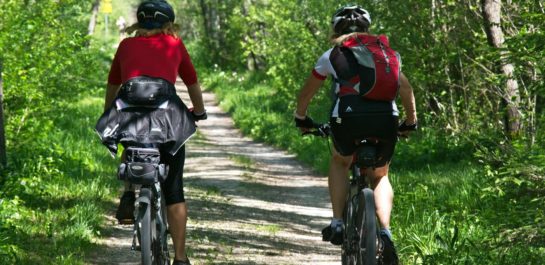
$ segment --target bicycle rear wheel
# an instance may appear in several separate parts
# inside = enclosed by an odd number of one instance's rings
[[[368,188],[364,188],[359,194],[358,202],[357,221],[357,227],[359,239],[359,250],[357,254],[358,265],[376,265],[377,261],[376,257],[377,229],[374,195],[372,190]]]
[[[343,213],[343,217],[345,225],[343,236],[343,240],[341,256],[342,265],[357,265],[357,260],[356,253],[357,247],[356,241],[358,237],[356,228],[356,224],[354,219],[357,209],[356,210],[357,195],[355,196],[350,195],[348,199]]]
[[[138,223],[140,247],[142,263],[144,265],[152,265],[152,235],[151,228],[152,230],[151,219],[151,191],[147,188],[142,188],[140,191],[140,198]]]

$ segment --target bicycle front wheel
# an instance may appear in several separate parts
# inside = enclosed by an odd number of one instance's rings
[[[138,219],[139,221],[138,225],[139,231],[140,247],[142,263],[144,265],[152,265],[152,235],[151,228],[152,230],[151,221],[151,190],[143,187],[140,191],[139,217]]]
[[[377,233],[376,214],[374,197],[373,190],[366,188],[362,190],[361,189],[358,200],[357,225],[359,240],[359,249],[357,257],[359,265],[376,265],[377,260],[376,258],[377,250],[376,252]]]

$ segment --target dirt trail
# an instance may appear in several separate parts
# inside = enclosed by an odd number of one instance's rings
[[[184,179],[187,203],[189,208],[188,235],[187,246],[193,264],[340,264],[340,249],[321,241],[320,229],[328,223],[331,215],[326,178],[315,175],[296,161],[293,156],[281,151],[253,141],[245,137],[234,127],[232,119],[216,105],[215,96],[210,93],[203,93],[208,113],[208,120],[198,122],[199,133],[188,142]],[[99,255],[93,255],[88,264],[139,264],[139,253],[130,253],[131,227],[113,225],[98,243],[104,246]],[[184,102],[190,102],[182,82],[176,86]]]

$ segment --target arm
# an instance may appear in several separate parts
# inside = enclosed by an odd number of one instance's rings
[[[412,87],[409,82],[406,76],[402,72],[400,75],[400,94],[402,103],[406,117],[406,124],[409,125],[416,124],[417,120],[415,99]]]
[[[189,88],[188,89],[188,93],[193,106],[193,110],[195,114],[199,115],[200,114],[205,113],[204,103],[203,100],[202,95],[202,91],[199,83],[197,82],[187,87]]]
[[[193,113],[196,115],[204,114],[206,112],[202,96],[202,92],[193,63],[192,62],[189,54],[182,40],[180,38],[180,50],[182,57],[178,70],[179,75],[187,86],[189,96],[193,106]]]
[[[306,115],[307,109],[312,99],[324,82],[324,80],[316,78],[312,73],[307,79],[300,92],[297,101],[297,105],[296,110],[294,114],[296,118],[301,119],[305,119]]]
[[[109,83],[108,83],[106,91],[105,100],[104,111],[105,111],[110,107],[114,100],[120,88],[120,85],[113,85]]]

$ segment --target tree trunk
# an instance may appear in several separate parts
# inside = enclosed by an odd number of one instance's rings
[[[260,68],[260,63],[257,56],[256,55],[253,50],[251,50],[248,55],[246,60],[247,62],[247,69],[250,71],[258,71]],[[249,15],[249,10],[251,5],[253,4],[251,0],[245,0],[242,5],[242,13],[245,18]],[[245,40],[247,43],[248,39],[257,40],[256,31],[249,27],[249,31],[245,37]]]
[[[3,101],[3,86],[2,71],[3,69],[2,60],[0,60],[0,163],[4,166],[6,166],[7,162],[6,147],[5,132],[4,127],[4,122]]]
[[[95,0],[95,3],[94,1],[91,11],[92,9],[92,14],[90,20],[88,28],[88,35],[92,35],[94,32],[96,25],[97,18],[98,16],[100,0]]]
[[[209,47],[206,48],[209,50],[213,50],[213,47],[214,48],[212,43],[214,36],[213,32],[212,21],[210,17],[210,9],[208,5],[205,1],[206,0],[200,0],[201,13],[202,15],[204,27],[205,40],[205,44]]]
[[[218,10],[217,6],[221,6],[218,0],[200,0],[201,11],[203,19],[206,38],[205,42],[210,53],[209,55],[216,58],[216,61],[223,62],[222,52],[226,52],[222,49],[225,42],[224,37],[224,32],[222,32],[221,17],[221,10]]]
[[[520,133],[521,125],[521,116],[519,108],[520,96],[518,83],[513,74],[514,72],[514,68],[513,64],[504,61],[501,58],[505,58],[505,50],[500,53],[500,59],[499,64],[502,74],[505,76],[507,81],[503,90],[503,100],[506,107],[506,111],[505,132],[510,136],[515,136]],[[505,40],[501,25],[501,0],[481,0],[484,23],[488,41],[491,46],[498,49],[502,47]]]

